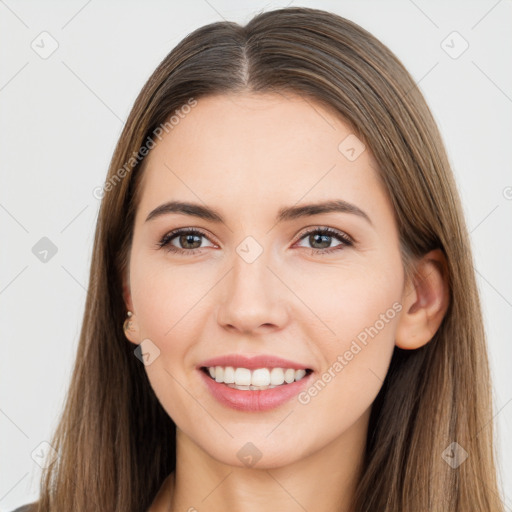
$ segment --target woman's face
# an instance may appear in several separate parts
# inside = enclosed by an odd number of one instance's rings
[[[241,94],[202,97],[158,143],[147,156],[130,257],[127,305],[134,314],[131,341],[142,344],[147,374],[158,399],[183,435],[215,459],[228,464],[272,467],[291,463],[333,445],[364,438],[371,405],[381,386],[391,358],[404,289],[404,276],[392,206],[380,182],[372,156],[342,120],[316,103],[296,96]]]

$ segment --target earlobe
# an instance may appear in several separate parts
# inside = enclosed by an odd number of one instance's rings
[[[127,339],[134,344],[139,345],[139,337],[137,321],[132,311],[128,311],[127,316],[124,322],[123,327],[124,332]]]
[[[125,320],[123,324],[123,328],[126,338],[131,342],[137,345],[139,344],[139,337],[137,320],[133,312],[133,305],[132,301],[130,288],[128,282],[127,276],[124,277],[123,284],[123,298],[125,305],[127,309],[127,314]]]
[[[396,345],[400,348],[410,350],[419,348],[429,342],[434,336],[440,326],[448,308],[450,300],[448,272],[445,255],[441,250],[437,249],[428,253],[416,263],[412,280],[405,285],[402,301],[403,307],[395,335]]]

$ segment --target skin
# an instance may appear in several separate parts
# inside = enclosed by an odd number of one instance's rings
[[[165,481],[150,510],[266,511],[270,502],[275,510],[349,511],[362,462],[371,405],[382,386],[395,345],[408,349],[419,348],[433,337],[449,304],[444,259],[438,250],[417,261],[414,281],[406,281],[400,254],[398,233],[391,202],[377,175],[377,167],[368,147],[352,162],[337,147],[353,130],[340,118],[318,104],[295,95],[241,93],[203,98],[150,152],[144,173],[124,291],[127,309],[133,313],[128,339],[136,345],[148,338],[161,352],[145,369],[157,397],[177,426],[177,470]],[[395,303],[400,309],[356,355],[306,405],[294,398],[274,410],[259,412],[236,411],[217,402],[205,386],[195,366],[208,358],[238,352],[246,355],[271,354],[304,363],[315,372],[312,382],[317,381],[351,345],[364,328],[374,325]],[[348,212],[332,212],[275,223],[279,208],[342,198],[365,212],[370,220]],[[225,221],[219,223],[173,212],[146,222],[149,212],[169,200],[189,201],[216,209]],[[188,242],[176,236],[171,243],[189,253],[175,254],[156,244],[175,228],[198,228],[207,235]],[[250,264],[235,250],[248,235],[254,238],[264,251]],[[346,245],[335,236],[323,240],[303,234],[326,226],[350,236],[354,245]],[[245,466],[236,453],[249,441],[261,452],[261,459],[252,467]],[[327,254],[320,254],[325,247],[339,249]],[[201,243],[198,253],[189,252]]]

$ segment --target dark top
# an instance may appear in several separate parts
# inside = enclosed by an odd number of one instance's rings
[[[27,512],[31,504],[27,504],[12,511],[13,512]]]

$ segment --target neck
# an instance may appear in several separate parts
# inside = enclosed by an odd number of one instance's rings
[[[165,484],[165,490],[159,494],[159,499],[154,511],[197,511],[206,509],[210,512],[224,512],[228,510],[243,510],[247,512],[259,512],[268,511],[270,503],[272,509],[284,512],[311,510],[318,512],[351,512],[353,498],[362,467],[369,414],[369,410],[344,434],[328,443],[320,450],[284,466],[260,469],[227,465],[212,458],[183,432],[177,428],[177,460],[176,471],[170,475]]]

